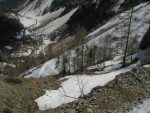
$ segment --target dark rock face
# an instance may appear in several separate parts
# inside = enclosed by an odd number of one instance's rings
[[[143,39],[143,40],[140,45],[140,49],[142,49],[143,50],[148,48],[149,46],[150,48],[150,26],[149,28]]]
[[[111,9],[112,9],[113,5],[115,5],[116,1],[106,0],[99,0],[101,1],[97,4],[98,3],[88,2],[87,4],[83,4],[78,10],[70,19],[68,23],[69,29],[73,30],[76,26],[77,25],[83,26],[88,30],[90,30],[95,27],[99,24],[104,22],[105,21],[106,21],[114,15],[114,11],[113,13]]]
[[[65,7],[66,8],[66,12],[68,12],[72,9],[79,6],[80,5],[85,4],[94,0],[54,0],[53,2],[50,10],[52,11],[57,10],[62,7]]]

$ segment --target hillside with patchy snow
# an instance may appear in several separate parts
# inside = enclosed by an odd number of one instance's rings
[[[16,32],[10,33],[9,37],[11,41],[13,37],[16,39],[13,44],[5,44],[2,50],[0,47],[0,91],[4,92],[4,87],[13,90],[8,91],[8,95],[0,94],[0,112],[13,111],[9,113],[19,113],[18,108],[14,108],[7,103],[9,100],[14,107],[25,106],[23,113],[43,113],[51,111],[57,113],[63,112],[68,113],[118,113],[150,113],[149,105],[150,91],[149,92],[150,82],[149,70],[150,56],[150,42],[149,38],[150,30],[150,2],[146,0],[62,0],[23,0],[21,4],[18,0],[15,1],[15,6],[11,5],[9,0],[6,1],[0,0],[0,10],[5,11],[6,17],[17,21],[21,28]],[[0,22],[9,26],[5,20],[0,18]],[[4,25],[0,27],[2,33],[0,35],[10,27],[3,29]],[[2,8],[6,6],[7,11]],[[2,37],[1,41],[6,38]],[[9,99],[3,99],[3,97],[7,98]]]
[[[111,46],[113,49],[113,56],[122,56],[124,51],[127,31],[129,23],[129,20],[130,10],[127,11],[116,16],[111,19],[104,25],[92,32],[87,35],[85,39],[86,44],[84,45],[86,46],[85,50],[89,51],[88,48],[91,48],[95,46],[103,46],[99,43],[102,42],[107,36],[111,41]],[[130,48],[132,48],[132,52],[134,52],[129,54],[133,55],[133,58],[138,57],[138,54],[135,52],[137,52],[139,47],[138,47],[142,40],[145,34],[149,27],[149,22],[150,14],[149,9],[150,11],[150,7],[149,3],[144,3],[135,7],[134,10],[132,21],[131,28],[130,40],[133,40],[134,41],[134,45],[130,45]],[[70,56],[72,59],[76,57],[77,56],[73,54],[77,54],[76,51],[77,48],[82,49],[81,46],[80,46],[75,49],[69,50],[71,51],[71,55]],[[47,70],[51,70],[50,66],[47,66],[47,68],[45,68],[45,72],[47,72]],[[47,31],[49,31],[50,32],[52,29],[56,27],[55,25],[50,31],[48,29],[40,33],[43,33]],[[32,70],[30,73],[31,78],[32,77],[36,77],[35,76],[35,74],[32,75]],[[54,64],[54,67],[57,67],[58,64]],[[67,52],[65,54],[69,56]],[[49,75],[51,75],[51,71],[50,73],[49,71]],[[52,25],[53,21],[50,25],[50,26]],[[62,65],[60,62],[59,65]],[[54,72],[52,75],[55,75]],[[59,71],[59,72],[60,73],[62,70]],[[44,76],[45,76],[44,72],[43,75]],[[140,57],[141,59],[143,58],[141,57]],[[74,64],[73,67],[75,67]],[[37,76],[39,76],[38,73]],[[28,76],[27,73],[26,75]],[[49,62],[51,62],[50,60]],[[45,65],[44,63],[43,65]],[[69,65],[68,63],[67,65]],[[85,57],[86,59],[86,56]],[[46,63],[47,65],[47,62]],[[34,70],[33,72],[34,73]],[[47,74],[48,76],[48,73]]]

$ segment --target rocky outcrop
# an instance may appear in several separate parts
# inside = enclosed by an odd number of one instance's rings
[[[83,26],[88,30],[90,30],[95,27],[99,24],[101,24],[108,20],[109,19],[114,15],[114,11],[113,13],[112,9],[116,2],[108,0],[100,0],[102,1],[98,3],[88,2],[87,4],[83,4],[75,14],[73,15],[68,23],[69,27],[69,29],[73,29],[78,25]]]

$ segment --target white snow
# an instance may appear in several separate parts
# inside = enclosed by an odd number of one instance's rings
[[[43,26],[47,24],[56,18],[60,16],[61,13],[62,15],[62,13],[65,9],[66,8],[61,8],[53,12],[49,12],[44,15],[40,16],[33,16],[35,17],[31,16],[32,17],[28,16],[27,17],[22,15],[23,14],[19,14],[22,16],[19,16],[20,20],[21,23],[26,27],[30,27],[34,25],[35,29],[37,27]]]
[[[29,27],[33,26],[34,24],[34,27],[38,27],[43,26],[43,25],[48,23],[52,21],[52,20],[56,18],[63,12],[65,8],[61,8],[53,12],[48,12],[45,14],[43,14],[44,10],[46,10],[46,9],[51,7],[53,0],[45,0],[41,1],[39,0],[35,0],[28,5],[22,10],[19,13],[20,16],[19,17],[21,22],[24,26],[28,28]]]
[[[29,18],[21,16],[18,18],[20,18],[20,22],[24,25],[23,26],[27,28],[28,27],[33,26],[31,25],[36,25],[37,22],[36,21],[37,18],[32,19],[34,18]]]
[[[36,33],[38,35],[45,34],[49,34],[53,32],[55,30],[56,30],[65,24],[70,18],[77,10],[79,8],[76,8],[72,10],[72,11],[65,15],[51,22],[45,26],[37,30]]]
[[[14,49],[10,46],[5,46],[6,49],[10,50]]]
[[[28,17],[32,17],[33,18],[37,16],[41,16],[43,13],[45,9],[50,8],[51,4],[52,4],[53,0],[44,0],[39,4],[40,1],[39,0],[35,0],[27,6],[21,11],[20,12],[21,15]]]
[[[42,65],[41,65],[30,70],[20,75],[20,76],[24,76],[26,78],[35,78],[44,77],[48,76],[55,75],[59,74],[62,70],[61,66],[62,67],[60,64],[61,64],[61,57],[60,59],[56,58],[55,58],[53,59],[49,61],[48,61]]]
[[[150,113],[150,99],[145,100],[141,105],[139,105],[133,109],[130,113]]]
[[[93,73],[98,74],[99,74],[111,72],[113,70],[115,70],[121,68],[123,59],[123,56],[121,55],[119,56],[114,57],[112,60],[111,60],[103,62],[100,64],[99,64],[92,66],[88,67],[87,70],[99,70]],[[136,53],[135,55],[128,56],[126,59],[126,63],[131,63],[131,56],[132,56],[132,60],[136,58]],[[102,71],[101,69],[102,67]]]
[[[146,64],[148,65],[144,65],[143,67],[148,68],[150,67],[150,64]]]
[[[100,45],[99,44],[99,42],[105,38],[110,36],[110,39],[111,37],[114,42],[113,43],[114,47],[117,43],[124,42],[126,38],[122,38],[127,36],[127,31],[129,23],[129,16],[131,12],[131,10],[130,10],[116,16],[111,19],[105,24],[94,31],[88,34],[88,36],[86,37],[88,41],[88,46]],[[149,24],[150,12],[150,4],[148,3],[143,3],[138,6],[134,7],[134,11],[132,20],[131,29],[130,38],[133,39],[137,40],[138,43],[140,43],[148,28],[149,28],[150,22]],[[118,54],[122,54],[122,49],[120,49],[120,53]],[[114,41],[113,39],[114,37],[115,39]],[[121,46],[123,45],[122,43]]]
[[[60,16],[61,13],[62,15],[62,13],[65,9],[66,8],[61,8],[53,12],[49,12],[44,15],[40,16],[36,16],[32,17],[34,16],[31,17],[27,16],[29,17],[23,16],[21,13],[20,15],[22,16],[19,16],[20,20],[20,21],[25,27],[29,27],[34,25],[35,28],[46,25],[47,24],[56,18]]]
[[[115,79],[116,76],[122,73],[124,73],[130,71],[137,66],[135,65],[133,65],[126,68],[117,70],[116,70],[106,74],[96,75],[86,76],[88,75],[78,75],[68,76],[66,81],[62,82],[62,83],[61,87],[57,90],[46,91],[46,94],[42,96],[35,100],[36,101],[38,105],[40,110],[46,110],[51,108],[55,108],[63,104],[68,103],[74,101],[79,98],[82,94],[86,95],[91,92],[92,89],[98,86],[103,86],[109,82]]]
[[[58,17],[64,12],[65,8],[61,8],[53,12],[49,12],[42,16],[37,17],[38,24],[36,25],[34,26],[36,27],[34,28],[43,26],[49,23]]]
[[[66,8],[61,8],[56,11],[49,13],[51,12],[46,13],[45,15],[39,16],[35,15],[33,16],[32,14],[28,14],[28,16],[23,16],[23,15],[22,11],[20,14],[21,16],[19,17],[22,24],[27,28],[32,29],[32,27],[34,28],[38,28],[37,30],[32,33],[37,35],[35,36],[46,36],[50,34],[54,31],[63,26],[70,18],[76,11],[78,8],[73,9],[72,11],[65,15],[61,17],[59,17],[63,12],[65,9]],[[30,10],[29,13],[32,13]],[[19,35],[18,37],[20,38]],[[60,18],[57,18],[58,17]]]

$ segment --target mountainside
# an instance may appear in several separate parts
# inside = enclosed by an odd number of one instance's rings
[[[149,92],[150,84],[149,67],[150,59],[150,0],[21,0],[0,0],[0,84],[3,84],[0,87],[0,112],[5,113],[78,113],[150,113],[149,103],[150,91]],[[2,92],[9,93],[5,96]],[[134,109],[132,109],[138,105],[141,106]],[[3,89],[13,89],[10,91]]]

